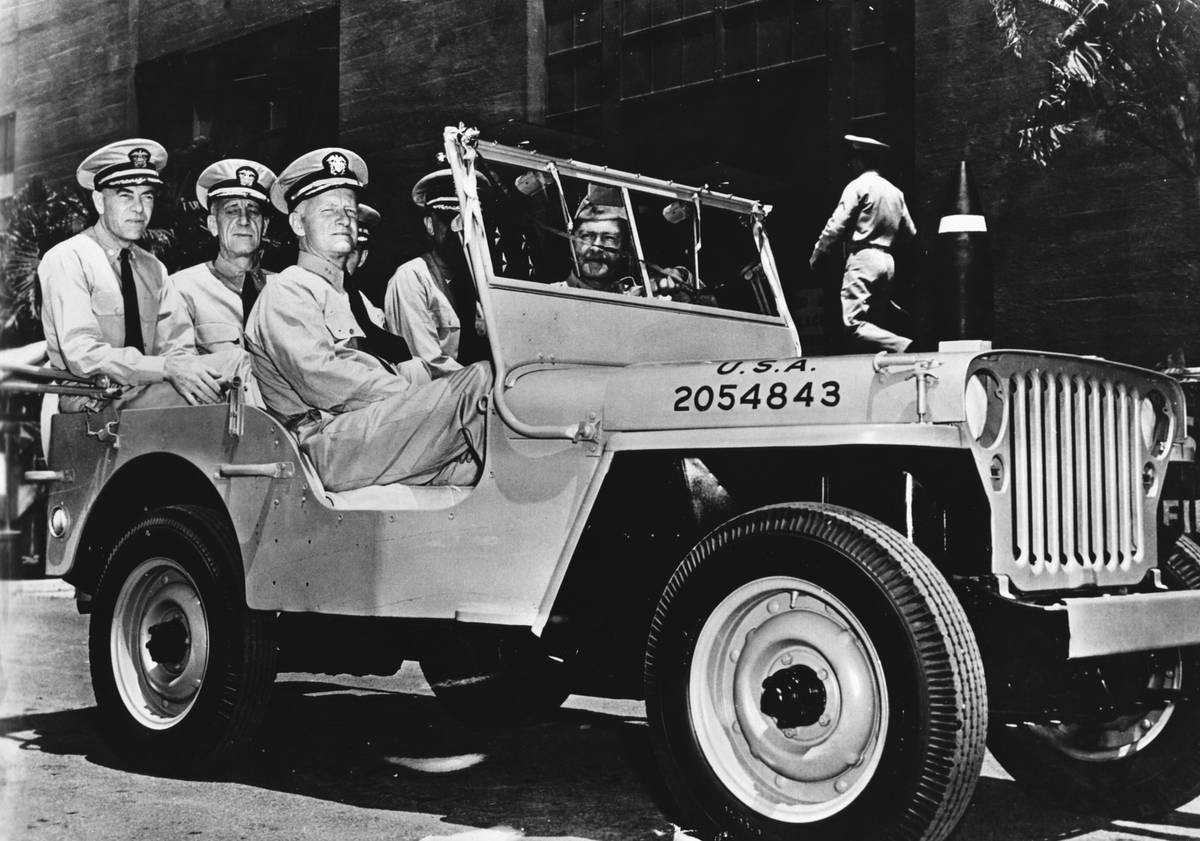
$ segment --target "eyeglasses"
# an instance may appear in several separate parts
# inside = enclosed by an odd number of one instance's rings
[[[619,250],[622,245],[622,238],[619,234],[605,233],[600,233],[593,231],[581,231],[574,234],[575,239],[589,246],[599,244],[605,249],[614,250]]]

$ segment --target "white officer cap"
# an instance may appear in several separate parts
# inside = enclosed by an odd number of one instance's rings
[[[380,221],[381,215],[376,209],[365,203],[359,203],[357,217],[358,221],[357,228],[357,245],[360,250],[369,246],[370,234],[370,229]]]
[[[461,212],[451,169],[446,168],[429,173],[418,180],[412,190],[412,200],[417,207],[424,210],[440,210],[454,212]],[[476,172],[476,183],[482,194],[491,189],[491,182],[482,172]]]
[[[887,144],[873,138],[862,136],[848,134],[843,137],[853,148],[882,152],[889,151],[891,147]]]
[[[218,198],[250,198],[266,203],[270,202],[269,192],[276,179],[274,172],[266,166],[251,160],[236,158],[231,158],[218,161],[212,164],[201,173],[196,184],[196,195],[201,205],[208,210],[210,200]]]
[[[79,166],[76,173],[78,183],[87,190],[99,190],[109,188],[146,185],[158,187],[164,185],[159,172],[167,162],[167,153],[163,146],[157,142],[149,139],[135,138],[111,143],[90,154]]]
[[[271,203],[284,214],[289,213],[303,200],[332,189],[345,188],[361,191],[368,183],[368,170],[363,158],[350,150],[338,147],[325,147],[302,155],[287,166],[280,174],[270,190]]]

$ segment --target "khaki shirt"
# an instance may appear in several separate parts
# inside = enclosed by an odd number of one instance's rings
[[[255,282],[253,273],[239,270],[218,256],[215,260],[186,268],[169,276],[164,285],[160,302],[155,351],[164,355],[175,353],[197,353],[210,354],[243,346],[243,315],[242,290],[244,282]]]
[[[916,228],[907,208],[902,192],[875,170],[868,170],[851,181],[845,188],[815,247],[816,251],[827,252],[846,230],[853,226],[850,243],[866,243],[888,247],[901,235],[916,235]]]
[[[275,276],[263,289],[246,325],[245,341],[265,404],[277,417],[288,421],[315,409],[334,414],[355,410],[430,381],[427,366],[415,359],[394,370],[375,357],[357,348],[364,335],[352,315],[341,269],[317,256],[301,251],[297,263]]]
[[[460,343],[461,324],[451,300],[452,293],[447,283],[430,271],[424,258],[418,257],[401,265],[389,281],[385,297],[386,326],[389,331],[403,337],[414,357],[424,359],[438,376],[460,369],[462,365],[456,360]]]
[[[145,354],[125,345],[124,307],[120,278],[120,251],[125,246],[99,224],[50,248],[37,268],[43,303],[42,320],[50,365],[82,376],[107,375],[118,383],[135,386],[164,380],[164,358]],[[165,266],[151,254],[136,246],[130,246],[132,271],[137,292],[143,343],[147,349],[153,349],[160,296],[166,274]]]

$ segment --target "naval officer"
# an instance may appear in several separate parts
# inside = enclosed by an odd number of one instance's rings
[[[83,377],[106,375],[114,382],[128,387],[116,402],[118,408],[211,403],[221,398],[222,378],[216,366],[196,356],[167,357],[153,353],[159,302],[166,273],[163,263],[136,244],[148,228],[167,155],[161,144],[149,139],[131,139],[108,144],[87,157],[77,168],[77,183],[90,192],[99,217],[95,225],[49,249],[37,268],[43,303],[42,320],[50,366]],[[62,396],[58,410],[67,412],[101,408],[99,401],[77,396]]]
[[[351,150],[331,147],[312,151],[289,164],[270,191],[273,204],[288,215],[288,223],[300,242],[297,264],[284,270],[265,286],[246,326],[246,341],[263,399],[270,411],[294,433],[329,491],[402,481],[414,484],[470,484],[477,480],[482,465],[485,427],[484,400],[493,382],[489,367],[475,364],[432,382],[426,364],[418,358],[393,366],[360,348],[365,335],[354,319],[345,287],[345,268],[357,245],[358,193],[368,182],[366,162]]]

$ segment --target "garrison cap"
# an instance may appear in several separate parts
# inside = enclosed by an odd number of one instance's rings
[[[348,188],[358,192],[368,184],[368,170],[363,158],[350,150],[338,147],[325,147],[305,154],[291,162],[280,174],[270,190],[271,203],[283,213],[289,213],[303,200],[333,189]]]
[[[381,215],[376,209],[365,203],[359,203],[357,218],[357,246],[360,250],[369,246],[370,234],[370,228],[380,221]]]
[[[133,186],[163,186],[159,172],[167,162],[167,152],[161,144],[150,139],[135,138],[111,143],[90,154],[79,166],[76,173],[77,182],[87,190]]]
[[[873,138],[862,136],[848,134],[843,137],[853,148],[879,152],[884,152],[889,151],[891,147],[887,144]]]
[[[620,189],[603,185],[589,184],[585,198],[580,203],[573,218],[575,222],[607,220],[628,220],[628,215]]]
[[[201,173],[196,184],[196,195],[201,205],[208,210],[211,199],[232,197],[256,199],[264,203],[270,203],[269,191],[276,179],[274,172],[264,165],[247,159],[231,158],[218,161],[212,164]]]

